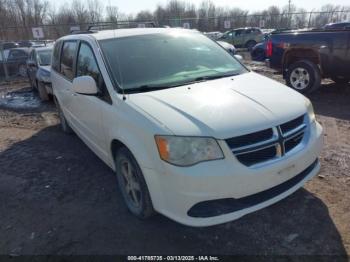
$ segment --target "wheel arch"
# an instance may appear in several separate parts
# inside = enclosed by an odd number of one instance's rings
[[[115,170],[115,157],[118,150],[119,149],[123,147],[127,148],[131,153],[134,157],[142,169],[143,168],[150,168],[153,166],[153,162],[149,154],[147,154],[148,150],[147,149],[147,145],[142,146],[136,142],[136,138],[134,140],[132,135],[128,137],[123,139],[124,138],[116,138],[116,136],[112,139],[109,145],[109,150],[112,162],[111,164],[114,170]],[[131,142],[125,142],[127,141],[133,141]]]
[[[283,68],[284,76],[286,71],[287,71],[289,66],[296,62],[303,60],[307,60],[311,62],[312,62],[318,66],[322,74],[321,62],[321,58],[317,52],[311,49],[305,49],[301,48],[299,49],[295,49],[289,50],[283,54],[283,60],[282,58],[283,64]]]
[[[115,161],[116,154],[118,150],[123,147],[127,148],[131,153],[135,159],[139,166],[142,172],[144,179],[149,191],[150,196],[153,206],[156,210],[160,210],[158,207],[163,205],[163,201],[164,197],[163,198],[160,182],[158,178],[156,168],[145,167],[142,163],[145,159],[140,156],[142,152],[136,149],[132,144],[128,144],[121,140],[114,137],[110,143],[110,153],[113,158],[112,160],[111,167],[114,171],[116,170]],[[145,157],[150,161],[149,155]],[[141,158],[142,161],[140,162]]]

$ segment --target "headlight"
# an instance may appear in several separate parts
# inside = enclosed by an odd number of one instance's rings
[[[204,137],[192,137],[170,136],[155,136],[156,142],[161,159],[174,165],[181,166],[190,166],[200,162],[219,159],[223,159],[224,156],[220,147],[217,142],[214,138]]]
[[[314,122],[316,120],[314,110],[312,104],[308,98],[306,101],[307,110],[310,121],[310,122]]]

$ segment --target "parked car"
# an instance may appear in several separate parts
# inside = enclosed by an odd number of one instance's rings
[[[30,50],[29,48],[13,48],[9,50],[9,51],[7,59],[5,62],[7,67],[8,74],[11,75],[18,75],[23,77],[27,76],[26,61],[28,58]]]
[[[269,66],[282,72],[287,85],[302,93],[309,93],[317,89],[320,85],[322,78],[330,78],[335,82],[344,84],[350,82],[350,29],[344,30],[329,30],[291,31],[272,33],[267,44],[267,56],[269,60]]]
[[[218,31],[214,31],[216,32],[206,32],[203,34],[210,38],[214,40],[216,40],[220,38],[220,37],[224,34]]]
[[[50,77],[51,65],[52,47],[40,47],[38,48],[33,48],[30,53],[29,57],[27,61],[27,73],[32,87],[38,91],[40,97],[42,101],[49,100],[49,96],[51,96],[53,92],[52,91],[51,81]]]
[[[46,46],[46,42],[43,40],[25,40],[17,42],[18,46],[21,47],[34,47],[32,48],[39,47],[44,47]]]
[[[8,55],[10,49],[18,47],[17,43],[13,42],[0,42],[0,50],[4,51],[3,52],[3,55],[0,55],[0,60],[1,62],[7,59]]]
[[[330,23],[324,26],[324,29],[328,30],[331,29],[350,29],[350,22],[340,22],[336,23]]]
[[[218,40],[227,42],[237,47],[245,47],[249,49],[247,50],[251,50],[256,44],[261,42],[262,40],[263,42],[264,35],[260,29],[258,28],[251,27],[249,28],[240,28],[225,32]]]
[[[54,95],[64,132],[74,131],[105,163],[115,170],[121,194],[130,212],[140,218],[150,217],[156,211],[178,222],[193,226],[207,226],[227,222],[272,204],[288,196],[301,187],[320,170],[318,158],[322,145],[322,127],[316,122],[311,103],[307,98],[282,84],[250,71],[214,42],[198,32],[191,30],[164,28],[139,28],[95,32],[65,36],[57,40],[53,52],[51,77]]]
[[[269,37],[272,32],[277,31],[273,29],[264,29],[266,30],[262,30],[264,35],[264,39],[262,42],[258,43],[252,48],[250,52],[251,56],[251,59],[255,61],[264,61],[266,58],[266,52],[267,42]]]
[[[250,51],[251,59],[255,61],[264,61],[266,58],[266,41],[259,43],[254,46]]]
[[[236,54],[236,47],[235,49],[234,45],[228,43],[223,41],[217,41],[217,43],[221,46],[227,51],[231,54],[234,55]]]

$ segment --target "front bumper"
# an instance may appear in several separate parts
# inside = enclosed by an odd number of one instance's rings
[[[180,223],[191,226],[208,226],[223,223],[237,219],[245,215],[275,203],[291,194],[303,186],[305,182],[318,173],[320,166],[317,159],[323,146],[322,127],[316,122],[309,126],[307,141],[302,150],[273,162],[257,167],[247,167],[240,163],[233,155],[224,141],[219,141],[225,155],[225,159],[216,161],[205,162],[191,167],[177,167],[164,163],[164,170],[158,171],[151,169],[143,169],[154,207],[157,211]],[[220,202],[219,209],[214,210],[217,206],[218,201]],[[225,199],[225,207],[221,204]],[[209,203],[216,203],[213,205],[205,205]],[[286,182],[288,186],[281,186]]]

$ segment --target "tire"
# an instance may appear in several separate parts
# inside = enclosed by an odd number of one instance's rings
[[[56,105],[58,112],[60,120],[61,128],[64,133],[71,134],[73,133],[73,131],[69,125],[69,124],[66,119],[60,106],[56,98],[54,98],[54,101]]]
[[[331,77],[332,81],[333,81],[338,84],[346,84],[350,82],[350,78],[343,77],[333,76]]]
[[[128,209],[132,214],[141,219],[146,219],[154,215],[155,213],[147,186],[144,177],[140,168],[132,154],[127,148],[123,147],[116,152],[115,160],[116,172],[118,183],[119,188],[123,197],[125,203]]]
[[[38,82],[38,90],[39,96],[42,101],[47,101],[49,100],[49,96],[46,90],[44,83],[40,82]]]
[[[301,93],[306,94],[310,93],[314,91],[320,87],[321,81],[321,75],[319,67],[314,63],[310,61],[306,60],[301,60],[294,63],[289,66],[286,75],[286,84],[290,87]]]
[[[18,75],[22,77],[24,77],[28,76],[27,73],[27,68],[25,64],[20,64],[18,67]]]
[[[252,51],[251,54],[251,59],[255,61],[264,61],[265,57],[265,54],[263,50],[259,49]]]
[[[248,41],[245,45],[245,47],[249,50],[247,51],[251,51],[253,48],[257,43],[256,41],[252,40]]]

